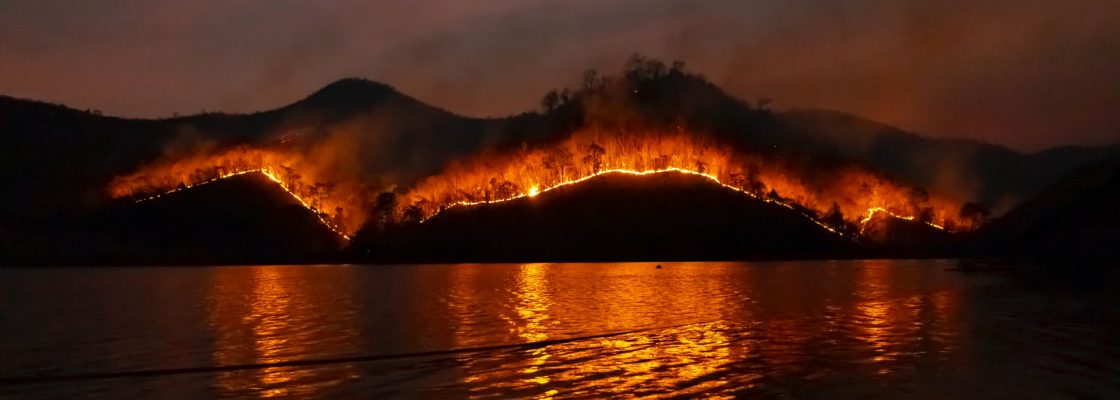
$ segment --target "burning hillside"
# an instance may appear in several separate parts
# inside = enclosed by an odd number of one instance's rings
[[[666,171],[642,175],[606,173],[532,197],[526,197],[481,207],[454,207],[423,223],[394,226],[383,231],[363,230],[352,241],[350,253],[363,262],[488,262],[654,260],[719,260],[864,257],[872,255],[862,243],[826,230],[798,210],[756,199],[712,182],[710,178],[693,173]]]
[[[364,223],[366,216],[365,199],[370,197],[366,183],[357,180],[328,176],[311,159],[291,150],[255,148],[244,146],[238,146],[228,150],[157,162],[131,174],[117,177],[113,180],[108,189],[110,196],[116,198],[132,197],[141,202],[179,191],[231,177],[251,173],[260,173],[279,185],[302,205],[317,215],[322,223],[346,239]]]
[[[595,176],[612,173],[643,175],[669,171],[700,175],[715,183],[765,201],[803,210],[807,216],[836,232],[855,232],[875,214],[885,213],[904,219],[921,221],[934,227],[953,231],[973,229],[979,221],[960,215],[961,204],[954,200],[907,186],[855,164],[814,167],[790,159],[739,152],[704,136],[682,132],[628,133],[583,130],[558,143],[501,154],[486,154],[451,166],[445,173],[427,178],[402,194],[401,198],[406,206],[401,217],[407,220],[425,220],[449,207],[493,203],[537,195],[556,188],[581,182]]]
[[[423,179],[407,190],[400,192],[392,210],[383,210],[389,220],[421,222],[448,208],[500,202],[535,195],[609,173],[641,175],[672,171],[702,176],[717,184],[765,201],[800,210],[807,217],[834,232],[855,236],[877,212],[904,219],[920,221],[937,228],[953,231],[973,229],[980,220],[961,215],[958,201],[912,188],[854,164],[814,167],[790,158],[743,153],[708,137],[684,132],[624,133],[582,129],[562,141],[503,153],[491,152],[452,164],[445,172]],[[303,205],[321,217],[321,221],[344,237],[351,235],[367,221],[368,204],[374,204],[375,193],[365,181],[323,175],[311,159],[281,148],[265,149],[240,146],[223,151],[155,163],[132,174],[115,178],[108,190],[112,196],[147,199],[240,174],[260,172],[284,188]]]
[[[596,176],[612,173],[642,175],[671,171],[702,176],[715,183],[750,196],[800,211],[807,217],[834,232],[855,236],[877,212],[904,219],[920,221],[937,228],[953,231],[974,229],[979,220],[960,215],[961,204],[951,199],[912,188],[854,164],[814,167],[788,158],[742,153],[705,136],[682,132],[632,133],[580,130],[563,141],[505,152],[490,152],[454,163],[442,173],[425,178],[398,194],[393,210],[384,210],[387,220],[420,222],[450,207],[495,203],[541,194],[556,188],[576,184]],[[368,182],[322,175],[312,161],[293,152],[276,149],[242,147],[157,163],[115,179],[108,190],[113,197],[136,197],[140,201],[236,175],[260,172],[281,186],[307,208],[319,215],[322,222],[345,237],[353,234],[368,219],[368,205],[375,203],[376,192]]]
[[[549,93],[544,102],[548,124],[531,128],[548,134],[527,136],[509,132],[500,133],[497,147],[451,158],[438,173],[417,170],[410,178],[395,179],[399,186],[382,184],[383,172],[324,166],[369,162],[363,141],[349,141],[326,152],[315,149],[326,147],[316,143],[277,144],[266,147],[243,146],[161,161],[114,179],[108,190],[113,197],[149,198],[239,174],[260,172],[280,185],[331,228],[345,237],[353,234],[372,218],[378,228],[390,223],[420,223],[449,208],[502,202],[536,195],[606,174],[645,175],[671,171],[701,176],[714,183],[752,197],[793,209],[830,231],[856,238],[874,215],[885,214],[949,231],[968,231],[978,227],[983,215],[969,212],[956,200],[904,184],[857,162],[809,158],[793,149],[775,150],[759,139],[776,134],[766,128],[770,113],[726,97],[703,78],[683,72],[679,63],[670,69],[658,61],[636,57],[616,77],[587,73],[581,90]]]

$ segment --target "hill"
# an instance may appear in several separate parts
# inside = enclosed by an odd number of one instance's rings
[[[70,222],[66,228],[43,226],[27,231],[18,248],[8,247],[4,253],[5,263],[19,265],[116,265],[120,264],[141,265],[293,263],[320,262],[337,258],[337,253],[346,243],[319,221],[317,217],[273,182],[258,174],[246,174],[138,203],[127,201],[114,204],[102,212]]]
[[[62,106],[0,96],[0,148],[9,149],[0,160],[0,179],[5,182],[6,205],[0,213],[0,224],[57,213],[93,209],[105,202],[104,189],[112,178],[160,158],[238,144],[262,144],[295,138],[311,138],[342,129],[360,132],[368,139],[360,145],[393,148],[377,157],[369,172],[391,173],[407,177],[406,168],[413,174],[422,174],[441,167],[446,158],[478,150],[488,128],[484,121],[461,117],[410,98],[385,85],[358,79],[345,79],[331,84],[302,100],[278,109],[243,115],[215,113],[152,120],[106,117],[95,111],[79,111]]]
[[[1066,175],[1038,196],[993,222],[979,233],[979,244],[989,253],[1013,261],[1077,267],[1090,266],[1116,266],[1120,255],[1120,186],[1120,157],[1113,157],[1080,168]]]
[[[570,187],[560,188],[538,196],[479,206],[453,207],[424,222],[381,233],[368,229],[356,236],[351,250],[362,260],[381,262],[471,262],[655,260],[710,260],[842,257],[856,255],[860,249],[853,241],[826,230],[795,210],[752,198],[693,175],[668,172],[649,176],[605,174]]]
[[[715,135],[718,139],[810,170],[862,163],[917,187],[956,195],[961,201],[981,200],[999,212],[1030,196],[1057,176],[1077,166],[1116,152],[1119,147],[1061,148],[1028,155],[997,146],[970,141],[927,138],[853,116],[821,111],[774,112],[730,96],[701,76],[638,57],[616,79],[636,84],[607,86],[603,77],[588,73],[581,89],[553,92],[544,98],[544,112],[531,112],[507,118],[468,118],[425,104],[383,84],[360,79],[343,79],[285,107],[249,114],[202,113],[198,115],[151,120],[105,117],[98,112],[0,96],[0,185],[5,197],[0,212],[0,249],[44,249],[33,237],[65,238],[87,230],[83,222],[115,214],[118,203],[105,194],[111,180],[161,160],[241,146],[297,148],[304,159],[316,164],[317,176],[302,187],[328,188],[347,178],[363,189],[355,204],[371,204],[364,194],[405,189],[420,179],[445,170],[464,157],[492,151],[517,151],[590,126],[606,130],[654,127]],[[199,176],[212,176],[217,166],[204,166]]]
[[[480,120],[461,117],[410,98],[385,85],[357,79],[347,79],[331,84],[302,100],[278,109],[243,115],[212,113],[153,120],[116,118],[57,105],[0,96],[0,179],[4,200],[0,210],[0,249],[25,247],[26,232],[42,232],[49,227],[60,238],[78,229],[77,222],[103,212],[114,204],[105,191],[113,178],[159,159],[237,145],[263,145],[290,140],[310,142],[333,140],[332,146],[357,149],[358,168],[389,183],[403,184],[441,168],[447,160],[476,151],[492,140],[493,132],[519,132],[532,130],[519,126],[532,124],[531,118]]]
[[[1120,145],[1092,147],[1067,146],[1026,154],[1000,146],[967,139],[943,139],[924,137],[911,132],[844,113],[822,110],[794,110],[776,114],[783,128],[788,132],[776,145],[793,146],[811,154],[828,155],[861,160],[883,171],[887,171],[918,186],[951,194],[959,198],[977,200],[990,206],[998,216],[1036,194],[1065,174],[1086,163],[1120,153]]]

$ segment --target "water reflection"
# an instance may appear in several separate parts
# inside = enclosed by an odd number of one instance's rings
[[[139,368],[253,364],[299,359],[441,351],[454,348],[514,345],[504,349],[448,353],[363,362],[134,379],[124,388],[115,380],[0,389],[0,395],[38,393],[60,398],[96,393],[109,397],[307,397],[354,398],[421,397],[437,398],[664,397],[868,398],[881,397],[960,398],[980,394],[999,398],[1076,396],[1116,398],[1120,388],[1112,378],[1120,371],[1116,294],[1079,296],[1033,292],[987,277],[950,273],[939,262],[856,261],[795,263],[669,263],[661,270],[650,263],[311,267],[253,267],[98,271],[41,297],[53,282],[16,276],[28,284],[10,285],[14,278],[0,279],[0,333],[0,371],[114,371]],[[53,346],[22,328],[62,314],[70,325],[41,327],[54,336],[81,331],[77,338],[52,338]],[[577,339],[543,346],[515,345],[568,338]]]
[[[331,280],[327,285],[315,278],[309,269],[297,267],[264,266],[252,268],[228,268],[214,270],[209,307],[209,321],[214,337],[214,365],[237,365],[271,363],[314,356],[322,357],[351,351],[357,337],[355,316],[351,310],[333,310],[321,307],[321,303],[336,303],[329,294],[340,285],[346,285],[347,279]],[[277,397],[304,396],[320,392],[322,384],[331,380],[352,379],[358,376],[353,364],[337,364],[322,368],[275,367],[218,373],[215,377],[215,387],[218,395],[242,397],[252,395],[264,398]]]
[[[515,351],[471,355],[463,358],[464,380],[476,395],[547,397],[599,393],[625,394],[645,390],[704,391],[729,382],[712,373],[734,361],[744,351],[731,345],[729,318],[734,316],[737,306],[726,301],[741,296],[740,292],[707,277],[696,277],[688,268],[651,276],[640,265],[620,266],[588,265],[566,268],[545,264],[526,264],[513,267],[507,299],[490,299],[491,303],[506,304],[508,308],[496,310],[516,340],[524,343],[582,335],[591,336],[587,340]],[[630,335],[596,338],[597,334],[610,333],[621,329],[650,329]],[[581,388],[579,382],[596,382],[592,387]],[[573,280],[585,282],[587,286],[570,286]],[[553,281],[565,282],[562,288],[553,287]],[[712,308],[713,302],[725,302],[724,306]],[[710,317],[710,321],[697,321],[701,317]],[[560,320],[575,324],[566,327]],[[455,274],[467,278],[470,274]]]
[[[510,325],[510,330],[525,342],[543,341],[549,338],[546,325],[549,319],[549,310],[551,306],[548,283],[547,270],[548,266],[544,264],[525,264],[518,267],[517,276],[514,291],[516,298],[512,317],[505,318]]]
[[[504,270],[477,270],[472,274],[509,273],[507,299],[490,298],[489,303],[504,305],[492,311],[500,315],[511,340],[526,342],[585,335],[590,339],[522,350],[462,356],[463,381],[475,395],[530,397],[672,393],[679,394],[732,395],[773,392],[764,382],[779,374],[794,382],[826,381],[855,372],[869,375],[898,374],[902,365],[947,352],[957,332],[944,324],[956,312],[953,294],[939,288],[927,268],[907,268],[878,262],[836,264],[812,271],[793,263],[751,268],[736,264],[678,265],[653,273],[644,265],[570,265],[524,264]],[[595,335],[631,329],[643,331],[598,339]],[[478,333],[460,329],[456,334],[470,336]],[[457,292],[469,285],[459,281]],[[476,275],[456,274],[476,279]]]
[[[955,335],[959,332],[960,324],[947,330],[944,321],[960,319],[950,318],[958,311],[956,297],[960,294],[937,288],[935,279],[919,276],[931,272],[921,269],[901,267],[884,262],[869,262],[861,267],[855,295],[858,299],[853,327],[857,328],[855,337],[865,342],[871,354],[869,359],[880,364],[879,373],[891,372],[904,365],[910,365],[909,359],[924,357],[938,357],[946,353],[956,341]],[[915,283],[926,287],[915,288]]]

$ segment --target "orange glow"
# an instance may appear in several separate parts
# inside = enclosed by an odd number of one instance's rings
[[[311,276],[318,276],[306,270],[279,266],[259,266],[252,268],[232,268],[215,271],[211,276],[207,308],[208,325],[214,336],[213,360],[216,365],[231,365],[281,362],[305,357],[309,354],[338,354],[361,339],[354,316],[348,313],[335,313],[336,320],[325,320],[309,306],[330,295],[310,285],[301,285]],[[307,382],[328,382],[332,379],[355,379],[359,373],[354,364],[342,363],[314,369],[279,367],[270,367],[256,370],[219,372],[214,376],[215,389],[220,397],[288,398],[313,396],[324,389],[323,385]],[[320,332],[309,328],[331,323],[331,338],[319,337]]]
[[[639,133],[586,129],[574,132],[564,140],[541,146],[525,146],[513,152],[486,152],[470,159],[455,161],[441,173],[424,179],[398,193],[400,207],[392,218],[399,218],[408,210],[422,222],[449,208],[494,203],[535,196],[606,174],[645,175],[672,172],[698,176],[739,193],[801,213],[821,227],[839,235],[856,236],[875,214],[884,213],[900,219],[919,221],[937,229],[962,231],[974,229],[977,222],[959,217],[960,202],[938,194],[928,194],[853,163],[822,166],[791,157],[759,155],[736,151],[734,147],[695,133],[650,131]],[[241,147],[155,163],[130,174],[115,178],[107,189],[112,197],[142,197],[142,201],[241,174],[262,173],[317,216],[324,225],[347,239],[367,221],[369,209],[377,192],[366,177],[337,175],[296,151],[282,147],[266,148]]]
[[[364,223],[366,216],[364,200],[370,196],[363,193],[363,185],[353,180],[338,180],[324,174],[316,174],[312,163],[290,152],[244,147],[236,147],[223,152],[197,155],[149,165],[132,174],[116,177],[109,186],[108,191],[112,198],[140,197],[137,202],[155,199],[176,192],[244,174],[260,173],[283,189],[302,206],[313,212],[321,223],[346,240]]]
[[[847,164],[824,168],[813,168],[793,160],[747,154],[694,135],[679,133],[656,133],[632,134],[583,130],[559,143],[502,154],[487,154],[452,165],[444,173],[426,178],[402,194],[401,204],[418,208],[425,221],[447,208],[497,203],[534,196],[606,174],[644,175],[672,172],[695,175],[757,199],[797,210],[824,228],[841,235],[844,231],[837,222],[825,223],[830,209],[834,203],[846,222],[861,227],[875,214],[882,212],[898,218],[921,221],[935,228],[956,231],[974,229],[972,225],[959,217],[960,203],[943,196],[925,193],[854,164]]]

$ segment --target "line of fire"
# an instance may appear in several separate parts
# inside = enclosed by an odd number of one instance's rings
[[[373,218],[403,223],[421,223],[450,208],[483,205],[536,196],[606,174],[645,175],[672,172],[701,176],[715,184],[762,201],[773,203],[797,211],[827,231],[857,239],[875,214],[883,213],[951,232],[971,231],[981,225],[983,214],[959,200],[913,187],[856,163],[836,163],[826,166],[807,164],[793,158],[741,151],[704,135],[681,131],[633,133],[599,129],[581,129],[560,140],[503,151],[489,151],[452,162],[440,172],[400,187],[377,187],[372,180],[334,176],[317,168],[314,162],[283,146],[238,146],[215,152],[159,161],[113,180],[107,191],[114,198],[152,199],[214,181],[248,173],[260,173],[274,181],[336,233],[347,239]]]

